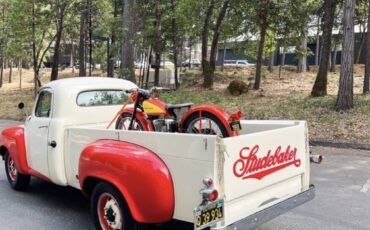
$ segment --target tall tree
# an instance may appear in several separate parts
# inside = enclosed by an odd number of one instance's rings
[[[171,5],[172,17],[171,24],[172,34],[173,56],[175,68],[174,70],[175,84],[176,89],[180,88],[179,87],[178,67],[178,41],[177,43],[178,37],[178,24],[176,18],[176,13],[177,13],[176,9],[176,5],[175,0],[171,0]]]
[[[135,6],[136,8],[135,0],[122,0],[124,8],[123,13],[123,37],[121,66],[122,72],[125,78],[135,83],[136,83],[134,65],[134,55],[135,27],[136,29],[135,22]]]
[[[155,5],[155,11],[154,32],[154,41],[153,48],[155,56],[155,69],[154,82],[154,86],[159,86],[159,79],[161,59],[162,51],[162,41],[163,43],[162,36],[162,15],[163,17],[162,1],[160,0],[156,0]]]
[[[370,5],[369,3],[368,12],[367,32],[366,41],[366,56],[365,71],[364,84],[363,88],[363,92],[364,94],[369,92],[370,73]]]
[[[329,64],[329,58],[331,50],[331,46],[332,30],[334,22],[335,11],[337,2],[336,0],[325,0],[323,8],[324,8],[324,13],[322,21],[323,23],[322,48],[320,62],[319,70],[312,90],[311,95],[316,97],[319,96],[323,96],[327,94],[327,76]]]
[[[269,24],[268,18],[269,14],[269,10],[270,0],[262,0],[259,2],[260,6],[260,10],[258,16],[258,17],[260,21],[259,28],[260,26],[260,38],[257,57],[256,73],[255,80],[254,89],[257,90],[260,88],[261,80],[261,73],[263,57],[265,42],[266,34]]]
[[[347,110],[353,108],[353,76],[354,54],[354,43],[355,39],[354,34],[354,16],[355,0],[345,0],[344,8],[343,31],[343,39],[341,63],[341,69],[338,95],[336,105],[336,110]]]
[[[82,0],[81,6],[80,23],[79,45],[79,76],[86,76],[86,44],[87,32],[86,28],[87,28],[88,17],[87,4],[88,4],[87,0]]]
[[[58,79],[58,69],[59,65],[60,49],[60,44],[62,39],[62,35],[64,26],[64,20],[66,12],[66,9],[70,6],[68,5],[73,3],[73,0],[58,0],[54,3],[53,3],[52,7],[55,13],[56,34],[56,38],[54,46],[54,50],[52,67],[51,76],[50,80],[53,81]]]
[[[203,86],[206,88],[210,88],[213,86],[215,67],[216,69],[216,56],[218,43],[221,31],[221,26],[223,22],[227,12],[227,10],[229,7],[229,0],[224,0],[218,16],[216,22],[213,32],[213,37],[212,41],[210,54],[209,69],[207,69],[211,72],[205,73],[204,74],[204,81]]]

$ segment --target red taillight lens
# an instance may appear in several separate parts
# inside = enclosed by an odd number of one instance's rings
[[[232,121],[241,120],[242,116],[243,118],[243,113],[240,111],[235,111],[237,112],[233,112],[230,116],[230,120]]]
[[[205,184],[208,188],[212,186],[213,184],[213,180],[210,178],[207,178],[203,179],[204,186]]]
[[[217,200],[218,196],[218,191],[217,190],[213,190],[210,194],[209,196],[209,200],[212,201],[213,201]]]

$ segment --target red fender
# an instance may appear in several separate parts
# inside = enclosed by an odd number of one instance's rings
[[[80,156],[79,167],[79,174],[81,189],[85,189],[84,185],[86,180],[90,178],[97,178],[108,182],[115,186],[121,193],[124,197],[135,220],[141,223],[159,223],[171,220],[174,212],[174,192],[171,174],[165,164],[156,154],[145,148],[131,143],[111,140],[98,140],[85,148]]]
[[[147,117],[145,113],[140,110],[137,110],[136,113],[136,119],[138,119],[140,123],[144,126],[145,131],[154,131],[152,124],[145,118]],[[128,113],[132,114],[133,112],[133,108],[126,108],[121,112],[124,113]],[[118,119],[120,119],[119,117]]]
[[[225,126],[228,133],[230,137],[239,135],[239,132],[235,132],[231,131],[229,122],[230,118],[230,116],[222,109],[216,106],[210,105],[203,105],[201,106],[197,106],[191,107],[183,117],[181,122],[180,125],[180,129],[184,128],[183,127],[183,126],[187,120],[193,113],[206,112],[210,113],[217,117],[222,123]]]
[[[26,149],[25,145],[24,134],[24,128],[20,126],[13,127],[7,128],[2,131],[0,138],[0,148],[5,147],[8,151],[15,164],[17,169],[21,174],[25,174],[34,176],[49,182],[51,181],[49,178],[30,168],[27,161]]]

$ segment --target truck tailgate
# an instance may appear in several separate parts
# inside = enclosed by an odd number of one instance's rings
[[[226,226],[291,197],[309,188],[309,156],[307,130],[305,122],[298,121],[292,124],[269,130],[247,133],[238,137],[226,138],[222,140],[220,157],[219,161],[223,162],[223,168],[220,163],[220,168],[217,173],[218,174],[221,187],[221,194],[224,194],[225,204],[225,224]],[[242,129],[248,129],[247,125]]]

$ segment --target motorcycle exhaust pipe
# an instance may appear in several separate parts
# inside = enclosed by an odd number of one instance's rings
[[[310,157],[310,162],[313,163],[320,164],[322,161],[323,160],[323,156],[318,154],[311,154]]]

